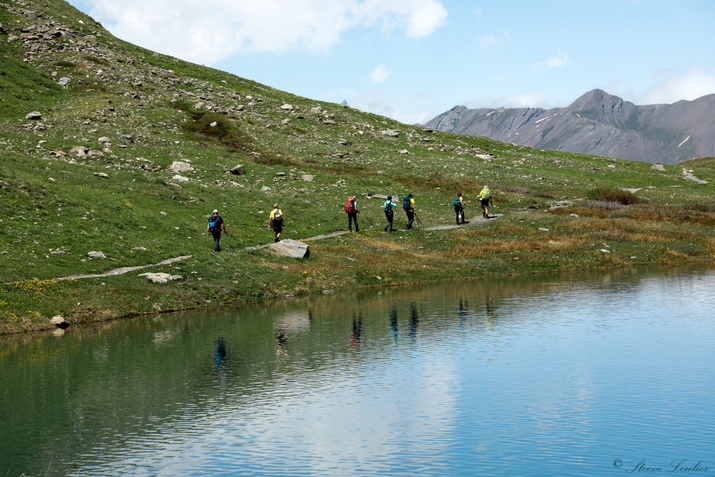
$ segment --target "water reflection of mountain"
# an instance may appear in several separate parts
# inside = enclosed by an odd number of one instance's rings
[[[447,342],[457,346],[466,341],[480,340],[486,346],[497,345],[496,337],[517,327],[525,320],[541,320],[547,330],[554,306],[572,306],[575,314],[587,295],[590,305],[606,307],[619,293],[637,296],[641,289],[661,287],[658,276],[647,271],[622,271],[573,277],[455,282],[445,285],[375,290],[347,295],[331,295],[233,310],[205,311],[112,322],[89,327],[69,329],[63,336],[44,334],[3,339],[0,351],[0,370],[5,384],[0,390],[0,404],[5,410],[0,429],[0,469],[19,469],[29,475],[44,474],[50,464],[58,473],[71,474],[81,462],[87,462],[101,453],[108,456],[150,443],[171,441],[177,426],[196,425],[200,430],[223,412],[253,413],[259,406],[279,408],[297,394],[329,385],[325,377],[349,380],[360,374],[362,360],[370,359],[372,368],[391,366],[396,350]],[[667,282],[669,293],[688,288],[698,270]],[[603,321],[607,328],[613,314]]]

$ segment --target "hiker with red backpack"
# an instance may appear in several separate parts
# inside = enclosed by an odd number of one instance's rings
[[[345,212],[347,213],[348,217],[349,230],[352,232],[352,225],[354,221],[355,227],[355,232],[359,232],[358,221],[358,216],[359,210],[357,205],[356,196],[351,196],[346,200],[345,207]]]

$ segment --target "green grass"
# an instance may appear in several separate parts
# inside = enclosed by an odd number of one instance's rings
[[[137,314],[340,290],[493,276],[633,266],[639,264],[712,260],[715,252],[713,185],[684,180],[683,167],[705,180],[715,181],[715,158],[701,158],[656,170],[648,164],[517,146],[488,139],[429,131],[347,107],[303,98],[219,71],[150,52],[117,39],[67,4],[53,0],[30,3],[41,19],[52,17],[79,36],[95,35],[98,51],[84,52],[62,48],[63,37],[25,63],[25,44],[15,39],[0,48],[0,152],[0,330],[7,332],[45,328],[50,317],[59,313],[72,322],[93,321]],[[272,241],[265,224],[272,204],[278,201],[287,218],[284,238],[302,239],[348,228],[343,206],[348,195],[358,196],[361,232],[310,242],[311,257],[301,260],[278,257],[266,249],[246,250]],[[366,199],[369,192],[402,196],[413,192],[424,228],[386,235],[380,199]],[[466,194],[468,219],[480,215],[475,197],[485,183],[492,187],[498,220],[460,230],[425,230],[454,222],[451,199],[458,191]],[[152,265],[166,258],[191,255],[191,259],[102,279],[56,280],[73,274],[98,274],[119,267]],[[221,254],[212,254],[212,241],[205,235],[206,217],[217,207],[228,224]],[[37,21],[0,9],[0,21],[11,34]],[[181,275],[183,280],[154,285],[138,274],[157,271]],[[178,174],[168,169],[174,161],[189,162],[195,170]],[[32,109],[43,112],[41,124],[24,119]],[[95,151],[87,157],[69,154],[76,145]],[[247,174],[237,177],[226,172],[241,163]],[[74,79],[68,87],[55,85],[62,75]],[[102,251],[107,259],[89,259],[89,251]],[[387,129],[400,131],[397,138],[381,134]],[[99,144],[99,137],[109,137],[111,145]],[[295,106],[293,112],[280,108],[287,103]],[[134,142],[123,142],[122,135],[132,135]],[[405,227],[400,213],[397,227]]]

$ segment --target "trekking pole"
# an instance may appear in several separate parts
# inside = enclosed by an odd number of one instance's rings
[[[418,215],[417,214],[416,210],[414,211],[415,221],[418,226],[421,226],[422,224],[422,223]]]

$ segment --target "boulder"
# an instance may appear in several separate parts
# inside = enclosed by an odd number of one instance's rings
[[[193,171],[194,169],[191,165],[185,162],[179,161],[175,161],[170,165],[170,170],[174,172],[184,172]]]
[[[280,255],[295,258],[308,258],[310,253],[308,244],[297,240],[287,239],[279,242],[270,244],[269,247],[272,251]]]
[[[82,157],[87,155],[90,149],[84,146],[74,146],[69,150],[69,154],[72,155],[80,156]]]
[[[25,118],[29,120],[41,120],[42,118],[42,116],[40,112],[38,111],[34,111],[29,113],[28,113]]]
[[[171,280],[181,280],[184,278],[180,275],[173,275],[166,273],[154,273],[148,272],[150,273],[145,273],[138,275],[141,277],[145,277],[149,280],[155,283],[166,283]]]
[[[236,166],[230,169],[230,173],[234,175],[244,175],[245,173],[245,169],[243,165],[236,165]]]
[[[69,323],[60,315],[56,315],[50,319],[50,323],[54,325],[59,328],[64,329],[68,327]]]
[[[398,137],[400,134],[400,132],[396,130],[388,129],[381,131],[381,134],[390,137]]]

